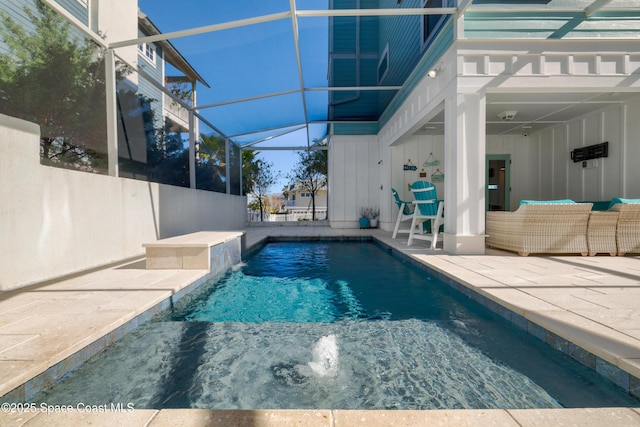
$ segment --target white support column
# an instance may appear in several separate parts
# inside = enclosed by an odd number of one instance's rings
[[[192,109],[189,110],[189,154],[190,188],[196,188],[196,173],[197,157],[200,151],[196,149],[196,144],[198,144],[200,132],[199,131],[199,125],[200,121],[194,114],[197,104],[197,99],[196,82],[192,81],[191,100]]]
[[[486,139],[485,135],[486,119],[486,106],[484,94],[460,94],[456,93],[449,96],[445,101],[445,154],[444,158],[445,180],[445,231],[443,247],[446,252],[453,254],[484,254],[485,248],[485,173]]]
[[[226,187],[226,194],[231,194],[231,182],[230,153],[230,142],[229,138],[225,138],[225,165]]]
[[[193,110],[189,110],[189,170],[190,188],[195,189],[196,187],[196,124],[195,126],[196,121],[195,116]]]
[[[105,55],[105,78],[106,100],[107,151],[108,169],[109,176],[119,177],[118,150],[117,106],[116,93],[117,93],[116,80],[115,52],[112,49],[107,49]]]
[[[245,195],[243,193],[243,159],[242,155],[243,151],[242,148],[238,147],[239,155],[240,156],[239,161],[239,191],[239,195],[241,196]]]

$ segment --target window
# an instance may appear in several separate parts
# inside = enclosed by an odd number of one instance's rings
[[[378,84],[380,84],[386,76],[388,72],[389,68],[389,47],[388,42],[382,54],[381,58],[378,65]]]
[[[156,61],[155,56],[155,48],[147,43],[143,43],[138,45],[138,49],[141,54],[152,64],[155,65]]]
[[[436,14],[434,15],[423,15],[421,25],[422,46],[423,48],[431,42],[437,31],[442,25],[448,15]],[[422,0],[423,8],[440,8],[447,7],[448,3],[448,0]]]
[[[300,195],[301,198],[311,198],[311,193],[307,192],[302,192]]]

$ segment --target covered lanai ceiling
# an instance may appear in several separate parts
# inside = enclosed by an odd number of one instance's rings
[[[379,62],[379,46],[374,50],[364,48],[363,33],[354,32],[354,20],[396,20],[408,15],[416,17],[417,23],[425,15],[453,15],[477,8],[485,12],[506,7],[582,11],[586,16],[607,9],[629,8],[634,4],[628,0],[543,0],[507,2],[496,0],[451,0],[458,7],[412,8],[408,6],[421,2],[399,1],[356,0],[341,2],[322,0],[274,0],[264,1],[244,0],[203,2],[198,0],[139,0],[139,7],[161,31],[161,35],[127,42],[132,43],[169,40],[211,87],[198,86],[198,112],[222,136],[231,138],[237,145],[259,149],[292,149],[311,146],[325,137],[332,123],[378,123],[383,107],[371,108],[356,114],[342,115],[330,106],[330,94],[334,94],[333,100],[365,95],[373,99],[392,99],[403,86],[410,70],[398,81],[378,83],[377,67],[373,67],[375,72],[344,84],[330,72],[341,58],[356,54],[364,60]],[[531,126],[530,131],[602,107],[602,103],[617,102],[626,95],[582,94],[563,95],[553,94],[505,94],[491,94],[487,99],[487,132],[494,134],[522,131],[522,126]],[[353,38],[354,51],[338,51],[334,37]],[[426,133],[441,133],[443,117],[441,113],[428,124]],[[514,120],[506,123],[497,117],[498,113],[511,110],[519,111]],[[339,3],[344,9],[332,10]],[[377,4],[387,4],[386,8],[377,8]],[[128,45],[115,42],[114,47]]]
[[[573,120],[591,113],[625,102],[632,98],[640,96],[637,92],[608,92],[603,93],[581,92],[540,92],[532,93],[528,92],[490,93],[486,95],[486,135],[526,135]],[[415,134],[424,135],[442,135],[444,131],[444,112],[442,107],[439,112],[419,129]]]

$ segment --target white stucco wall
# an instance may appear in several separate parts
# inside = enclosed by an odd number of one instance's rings
[[[568,198],[578,201],[582,200],[599,201],[609,200],[614,197],[640,198],[640,168],[635,164],[640,157],[640,144],[635,136],[640,134],[640,98],[603,110],[533,134],[528,137],[518,136],[487,136],[487,154],[509,154],[511,158],[511,210],[516,210],[521,199],[559,199]],[[583,168],[581,163],[574,163],[569,156],[572,149],[601,143],[609,141],[609,154],[607,158],[598,159],[593,167]]]
[[[0,254],[0,290],[7,290],[50,279],[143,254],[142,244],[166,237],[203,230],[229,230],[244,228],[246,219],[246,197],[202,191],[42,166],[39,157],[39,126],[0,114]]]
[[[97,25],[100,32],[108,43],[119,41],[136,39],[138,36],[138,1],[90,1],[90,12],[96,17],[98,21]],[[127,47],[118,49],[116,53],[121,58],[131,64],[136,64],[138,58],[137,49],[137,45]]]

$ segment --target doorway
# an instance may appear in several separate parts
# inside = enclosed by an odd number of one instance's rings
[[[487,211],[510,211],[510,155],[487,155],[485,180],[486,184],[485,194],[486,206]]]

